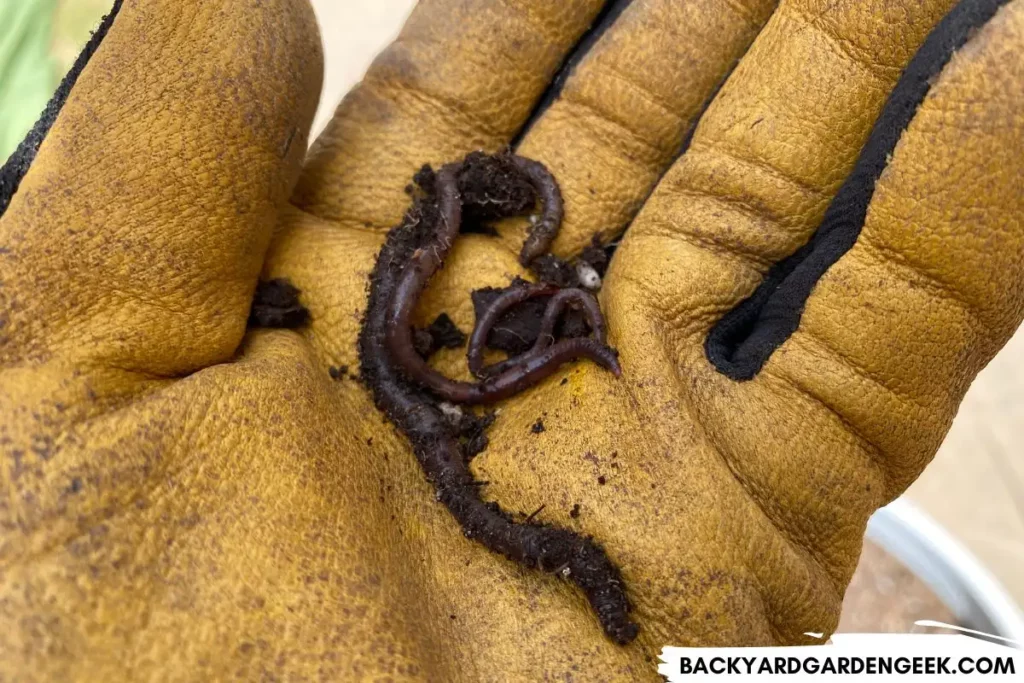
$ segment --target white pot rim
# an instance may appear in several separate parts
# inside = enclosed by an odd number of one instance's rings
[[[898,499],[875,513],[868,522],[867,537],[891,554],[928,585],[964,626],[1015,641],[1018,647],[1024,648],[1024,617],[1010,594],[988,570],[984,568],[976,557],[937,523],[905,499]]]

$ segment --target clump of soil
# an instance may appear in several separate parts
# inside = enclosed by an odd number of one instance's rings
[[[446,313],[441,313],[427,328],[417,329],[414,333],[414,342],[417,353],[426,360],[442,348],[459,348],[466,343],[467,335],[459,329]]]
[[[309,311],[299,301],[300,290],[285,279],[274,279],[267,281],[260,281],[255,292],[249,318],[249,327],[294,329],[305,325],[309,319]]]
[[[566,261],[552,254],[546,254],[532,261],[531,269],[540,281],[555,285],[561,288],[575,288],[581,285],[576,269]]]
[[[463,216],[459,232],[498,235],[489,222],[526,213],[534,207],[537,201],[537,194],[533,186],[512,162],[509,155],[488,155],[482,152],[473,152],[465,158],[457,175],[457,180],[463,201]],[[406,192],[414,197],[418,194],[435,195],[436,172],[428,165],[424,165],[413,177],[413,183],[406,187]]]
[[[489,443],[489,438],[485,432],[494,422],[496,418],[496,413],[492,411],[479,415],[468,410],[464,410],[461,417],[454,425],[456,435],[462,447],[464,458],[467,462],[486,449]]]
[[[585,263],[595,270],[599,276],[603,277],[605,275],[611,256],[614,252],[616,246],[603,247],[598,235],[594,235],[591,244],[584,249],[580,254],[579,261]]]
[[[533,186],[512,162],[509,155],[490,156],[480,152],[474,152],[466,157],[458,174],[457,179],[464,204],[462,232],[494,232],[485,227],[486,222],[528,213],[537,203],[537,194]]]

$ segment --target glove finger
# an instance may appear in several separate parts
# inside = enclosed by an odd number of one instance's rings
[[[709,283],[696,283],[702,273],[714,278],[724,268],[755,284],[767,268],[805,243],[821,221],[828,204],[852,168],[881,109],[905,65],[955,0],[933,0],[907,5],[880,0],[856,1],[795,0],[781,4],[701,119],[685,154],[664,177],[617,256],[671,250],[671,262],[685,263],[687,273],[668,278],[707,303]],[[736,303],[736,291],[724,292],[720,314]]]
[[[807,242],[820,223],[831,200],[851,170],[891,90],[922,42],[956,0],[937,0],[901,5],[881,0],[857,1],[793,0],[780,5],[699,122],[687,150],[663,178],[619,247],[604,290],[609,297],[617,285],[659,305],[656,316],[665,320],[687,352],[697,350],[702,364],[704,338],[715,323],[754,291],[770,268]]]
[[[558,180],[565,202],[565,219],[552,249],[559,255],[568,257],[584,249],[596,235],[604,244],[613,241],[625,229],[664,172],[680,154],[691,129],[716,90],[748,48],[777,4],[775,0],[704,0],[682,3],[672,0],[640,0],[617,4],[623,9],[597,42],[580,57],[564,82],[552,90],[518,146],[517,153],[544,162]],[[530,224],[523,220],[508,220],[497,226],[507,247],[518,253]]]
[[[948,11],[954,0],[894,4],[883,0],[794,0],[781,4],[701,120],[687,152],[666,175],[625,236],[608,273],[602,295],[608,319],[610,341],[620,349],[625,377],[663,377],[666,367],[674,367],[680,390],[679,400],[770,523],[803,554],[819,559],[841,590],[862,544],[863,523],[885,500],[887,485],[873,461],[875,449],[850,430],[846,415],[834,413],[766,372],[748,382],[708,361],[708,334],[722,318],[754,292],[772,265],[797,250],[814,233],[835,193],[848,175],[900,74],[934,27]],[[877,411],[891,433],[897,432],[890,414]],[[814,360],[805,358],[807,372],[817,371]],[[850,391],[849,385],[838,384],[835,391]],[[877,408],[865,400],[862,410]]]
[[[163,376],[181,374],[230,356],[243,336],[251,297],[279,207],[287,201],[298,173],[319,90],[321,63],[315,18],[306,0],[234,0],[222,3],[139,0],[124,5],[62,104],[57,99],[52,125],[0,224],[0,317],[6,343],[0,343],[0,363],[58,354]]]
[[[409,202],[404,190],[413,174],[425,163],[438,164],[460,158],[476,148],[496,151],[508,144],[527,119],[564,57],[601,12],[604,0],[502,0],[424,0],[417,5],[398,38],[375,61],[360,84],[341,103],[331,123],[313,146],[293,201],[299,207],[321,218],[350,227],[386,230],[398,223]]]
[[[907,488],[935,454],[971,381],[1011,334],[1024,313],[1024,237],[1020,217],[1024,204],[1020,190],[1024,89],[1019,53],[1024,42],[1024,2],[981,1],[960,4],[936,29],[895,90],[861,158],[822,225],[831,226],[804,251],[768,276],[762,289],[714,327],[705,347],[717,371],[709,366],[701,345],[707,326],[668,353],[686,354],[680,370],[691,375],[692,401],[709,436],[726,451],[730,468],[778,529],[846,581],[868,517]],[[721,275],[732,279],[733,297],[749,284],[734,270]],[[708,300],[715,302],[729,285],[720,279]],[[770,440],[747,424],[771,424]],[[709,316],[719,317],[717,302]]]
[[[899,494],[916,478],[938,448],[971,381],[1011,336],[1024,315],[1024,197],[1020,178],[1024,177],[1024,65],[1019,56],[1024,44],[1024,0],[962,3],[936,30],[896,88],[857,165],[809,246],[780,271],[771,296],[757,299],[759,310],[745,339],[733,340],[731,362],[719,367],[726,370],[765,361],[763,373],[778,378],[842,416],[853,431],[877,449],[890,498]]]

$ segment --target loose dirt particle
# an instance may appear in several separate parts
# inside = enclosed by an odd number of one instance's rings
[[[454,349],[463,346],[466,342],[467,336],[454,323],[446,313],[441,313],[427,328],[414,330],[414,342],[417,353],[426,360],[442,348]]]
[[[286,278],[258,282],[250,312],[249,326],[259,328],[276,328],[293,329],[305,325],[309,319],[309,311],[299,301],[300,290],[295,287]]]

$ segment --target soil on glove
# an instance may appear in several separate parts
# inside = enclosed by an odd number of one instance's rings
[[[250,313],[249,327],[294,329],[305,325],[309,319],[309,311],[299,301],[300,290],[284,278],[258,282]]]
[[[467,335],[460,330],[446,313],[442,313],[426,328],[414,330],[414,343],[417,353],[425,359],[429,359],[432,355],[442,348],[456,349],[461,347],[466,343]]]

